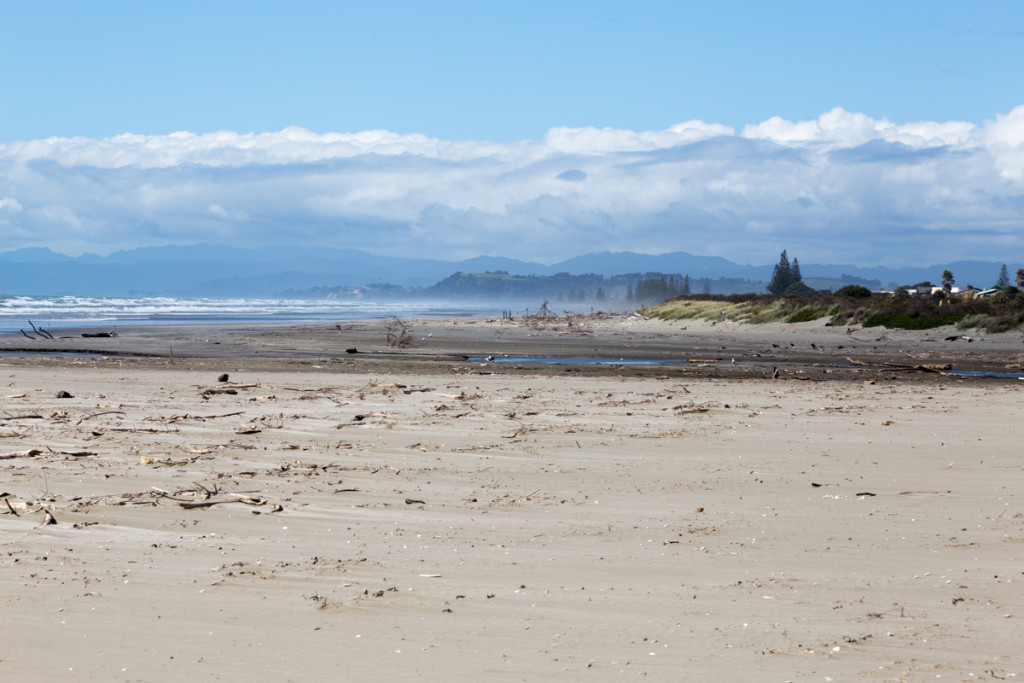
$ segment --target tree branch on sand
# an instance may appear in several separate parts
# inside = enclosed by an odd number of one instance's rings
[[[408,348],[413,346],[414,340],[412,334],[412,324],[397,317],[391,317],[385,321],[384,325],[385,331],[385,341],[388,348]]]

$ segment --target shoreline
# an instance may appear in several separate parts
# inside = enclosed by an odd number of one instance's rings
[[[864,373],[856,364],[875,366],[948,366],[955,371],[1024,372],[1024,334],[1016,331],[987,336],[950,327],[921,331],[829,327],[822,322],[754,325],[724,322],[647,320],[635,315],[573,315],[547,319],[455,318],[408,319],[411,344],[406,348],[388,348],[382,319],[352,319],[330,324],[258,324],[174,325],[119,327],[114,338],[82,338],[81,332],[95,333],[98,328],[73,329],[54,339],[29,340],[18,334],[0,335],[0,358],[15,361],[19,355],[41,361],[50,357],[104,357],[184,363],[215,359],[275,363],[299,360],[314,360],[345,368],[376,368],[390,364],[465,363],[467,358],[510,357],[553,359],[566,358],[573,371],[598,374],[621,371],[620,365],[588,365],[570,360],[578,358],[666,361],[659,366],[626,365],[627,370],[737,377],[763,377],[777,367],[838,379]],[[490,363],[495,372],[529,371],[536,363]]]

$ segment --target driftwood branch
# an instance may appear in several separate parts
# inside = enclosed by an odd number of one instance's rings
[[[911,372],[920,372],[940,374],[948,374],[945,372],[949,370],[953,367],[948,364],[935,364],[909,365],[880,362],[882,363],[861,361],[850,358],[847,358],[848,362],[856,366],[898,371]]]
[[[0,454],[0,460],[20,458],[28,458],[43,455],[62,455],[70,457],[84,457],[96,455],[96,452],[88,451],[64,451],[44,450],[36,448],[22,451],[18,451],[2,454]]]
[[[113,414],[126,415],[125,411],[114,410],[106,411],[95,413],[82,417],[76,424],[80,424],[85,421],[92,418],[104,415]]]
[[[186,509],[206,508],[221,504],[240,503],[252,506],[263,506],[268,504],[268,500],[261,498],[256,498],[245,496],[238,496],[228,499],[193,501],[178,501],[179,506]],[[272,506],[272,510],[276,512],[282,509],[280,505],[276,504]]]
[[[211,387],[201,390],[200,395],[205,399],[211,396],[221,394],[232,395],[236,395],[239,389],[257,388],[261,386],[259,383],[249,383],[247,384],[229,384],[218,387]]]
[[[47,339],[53,339],[53,335],[41,327],[37,328],[31,320],[28,321],[34,332]]]

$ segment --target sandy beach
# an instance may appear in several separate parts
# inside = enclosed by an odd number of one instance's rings
[[[0,339],[3,381],[0,436],[0,603],[6,627],[0,677],[6,680],[131,681],[220,680],[481,680],[962,681],[1024,678],[1024,464],[1021,445],[1023,383],[1015,378],[961,376],[950,371],[1019,371],[1024,364],[1024,335],[978,335],[949,329],[913,332],[823,326],[648,321],[623,315],[542,321],[461,319],[411,321],[411,348],[387,348],[379,320],[315,326],[126,327],[110,338],[83,337],[78,329],[31,341],[17,334]],[[498,362],[505,357],[606,358],[610,365]],[[661,365],[616,364],[617,358],[673,360]]]

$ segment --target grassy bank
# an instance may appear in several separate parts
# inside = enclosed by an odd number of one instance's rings
[[[913,296],[902,294],[872,294],[861,287],[848,287],[833,293],[799,297],[778,297],[766,295],[698,296],[682,297],[639,310],[645,317],[669,320],[699,319],[712,321],[725,319],[755,324],[771,322],[796,323],[824,319],[834,325],[851,325],[920,330],[955,324],[962,330],[977,328],[989,332],[1000,332],[1024,328],[1024,295],[1012,288],[988,299],[949,297],[943,295]]]

